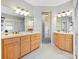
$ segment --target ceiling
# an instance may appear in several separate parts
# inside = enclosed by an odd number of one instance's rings
[[[1,3],[1,13],[2,13],[15,16],[21,17],[25,17],[21,15],[20,15],[16,13],[15,14],[15,10],[19,5],[20,7],[21,8],[27,10],[29,10],[30,13],[30,8],[32,7],[28,6],[30,5],[25,2],[26,1],[20,0],[22,1],[16,0],[2,0]]]
[[[71,0],[24,0],[33,6],[57,6],[65,3]]]
[[[4,14],[2,13],[6,14],[15,16],[19,17],[23,17],[23,16],[15,13],[14,10],[13,10],[10,8],[5,6],[1,6],[1,13]]]
[[[22,8],[27,10],[28,9],[31,13],[32,9],[32,6],[57,6],[65,3],[71,1],[69,0],[19,0],[21,1],[17,0],[5,0],[7,1],[3,0],[1,2],[1,12],[4,13],[14,15],[20,17],[24,17],[15,13],[14,8],[17,8],[15,7],[20,6]]]

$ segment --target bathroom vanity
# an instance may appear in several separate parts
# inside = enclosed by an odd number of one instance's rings
[[[18,59],[27,54],[40,47],[40,33],[36,32],[32,32],[34,33],[24,33],[14,34],[6,35],[2,35],[2,41],[1,39],[2,43],[2,59]]]
[[[66,11],[65,11],[61,13],[61,17],[58,17],[57,15],[56,24],[56,32],[54,32],[54,42],[55,46],[63,50],[68,52],[73,53],[73,22],[74,24],[72,17],[72,11],[71,11],[69,16],[68,14],[67,16]],[[66,14],[64,17],[63,14]]]
[[[57,48],[58,46],[58,48],[68,52],[73,53],[73,34],[71,33],[67,33],[55,32],[54,35],[54,43]]]

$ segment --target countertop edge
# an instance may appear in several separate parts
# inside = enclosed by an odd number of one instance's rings
[[[39,34],[41,33],[39,32],[35,32],[31,33],[32,32],[28,33],[23,33],[15,34],[3,35],[2,34],[1,39],[6,39],[18,37],[28,35]]]

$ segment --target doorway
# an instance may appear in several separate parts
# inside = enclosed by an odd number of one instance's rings
[[[42,12],[42,43],[51,43],[51,12]]]

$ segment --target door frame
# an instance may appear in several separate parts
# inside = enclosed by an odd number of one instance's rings
[[[42,14],[43,12],[48,12],[50,14],[50,40],[51,40],[51,42],[52,42],[52,12],[51,11],[43,11],[41,12],[41,21],[42,23],[41,23],[42,40],[41,41],[44,39],[44,23],[42,17],[43,14]],[[43,43],[43,42],[42,43]],[[52,43],[51,43],[52,44]]]

